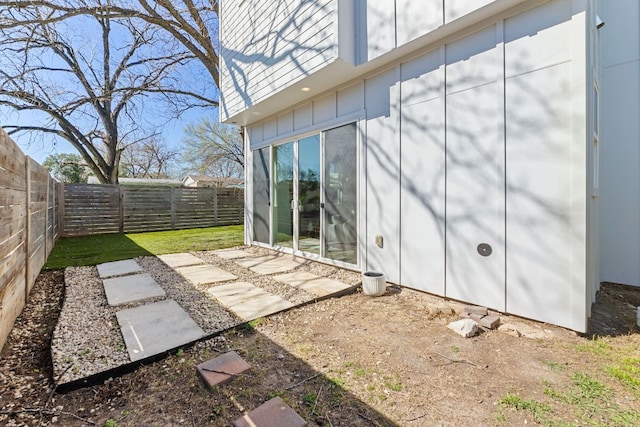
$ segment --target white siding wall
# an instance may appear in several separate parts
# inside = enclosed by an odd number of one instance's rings
[[[601,30],[601,51],[603,74],[601,85],[601,117],[600,196],[601,216],[600,220],[601,234],[601,280],[640,286],[640,58],[640,3],[635,0],[618,0],[614,2],[601,0],[602,15],[605,25]]]
[[[572,1],[564,0],[550,3],[505,22],[506,115],[507,151],[507,311],[581,330],[584,326],[586,305],[585,234],[584,218],[586,211],[586,140],[584,131],[571,127],[575,104],[586,110],[584,101],[585,79],[574,75],[574,66],[586,74],[585,64],[573,57],[572,51],[583,48],[584,40],[573,36]],[[571,86],[575,78],[582,82],[583,88]],[[570,303],[579,303],[576,313],[571,309]],[[586,127],[583,113],[578,126]],[[574,173],[581,177],[575,182]],[[585,19],[581,13],[576,19]],[[575,256],[583,258],[576,263]]]
[[[222,26],[221,31],[221,91],[223,95],[221,101],[221,116],[223,120],[249,106],[254,105],[275,92],[280,91],[338,58],[339,52],[337,14],[337,0],[306,1],[302,0],[252,1],[226,0],[221,3]]]
[[[347,87],[338,88],[248,128],[252,149],[358,117],[362,118],[363,148],[361,163],[360,247],[360,269],[383,271],[391,282],[583,331],[587,313],[586,265],[587,169],[585,39],[584,3],[580,0],[556,0],[514,16],[499,19],[463,38],[444,40],[422,54],[400,61]],[[476,252],[479,243],[491,244],[493,254],[485,258]],[[382,249],[375,244],[376,235],[384,237]]]

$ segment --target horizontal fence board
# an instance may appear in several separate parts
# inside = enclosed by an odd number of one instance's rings
[[[56,233],[59,229],[57,222],[59,204],[57,198],[52,193],[61,188],[60,184],[49,176],[48,171],[32,159],[26,156],[4,131],[0,129],[0,347],[3,346],[16,318],[22,309],[41,269],[55,243]]]
[[[84,184],[64,185],[64,236],[74,236],[118,232],[136,232],[208,227],[220,225],[243,224],[244,208],[244,191],[240,189],[185,188],[158,186],[154,187],[142,186],[128,186]]]

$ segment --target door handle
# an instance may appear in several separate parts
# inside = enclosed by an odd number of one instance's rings
[[[295,201],[292,199],[290,202],[291,211],[292,210],[296,209],[295,208]]]

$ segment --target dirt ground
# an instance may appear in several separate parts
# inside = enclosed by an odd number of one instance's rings
[[[129,426],[227,426],[244,413],[279,395],[312,426],[478,426],[539,424],[546,425],[640,425],[640,336],[635,328],[635,307],[640,305],[640,290],[606,283],[599,295],[590,331],[601,338],[581,337],[563,329],[505,317],[502,322],[515,320],[547,331],[548,339],[532,339],[491,331],[470,339],[461,338],[445,327],[458,314],[433,311],[435,298],[405,289],[394,288],[383,297],[373,298],[357,293],[304,306],[227,332],[131,372],[95,385],[62,394],[55,391],[49,346],[64,292],[62,271],[41,273],[27,306],[19,318],[0,356],[0,425]],[[196,374],[195,365],[231,349],[241,354],[253,368],[218,388],[208,389]]]

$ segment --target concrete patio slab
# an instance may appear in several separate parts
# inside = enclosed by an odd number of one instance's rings
[[[221,250],[217,250],[213,252],[215,255],[220,257],[224,259],[231,259],[244,258],[253,256],[253,254],[246,252],[242,250],[234,249],[223,249]]]
[[[157,257],[170,267],[174,268],[196,265],[200,264],[204,264],[204,261],[197,257],[189,253],[178,253],[174,254],[170,254],[160,255]]]
[[[131,361],[137,361],[189,343],[203,337],[205,333],[173,299],[166,300],[129,309],[118,311],[116,315]]]
[[[250,365],[237,353],[234,351],[230,351],[217,357],[202,363],[196,366],[198,372],[208,386],[211,387],[226,383],[239,374],[251,368]]]
[[[305,271],[299,271],[281,275],[275,276],[274,279],[279,281],[306,291],[312,294],[320,297],[339,292],[347,289],[352,286],[332,279],[321,277]]]
[[[247,321],[266,316],[293,307],[294,304],[278,296],[265,291],[264,290],[249,283],[243,282],[238,282],[208,288],[208,293],[218,300],[219,302],[244,320]]]
[[[177,272],[184,276],[187,280],[196,285],[202,285],[231,280],[233,280],[238,277],[222,269],[209,264],[198,265],[176,268]]]
[[[288,255],[269,255],[267,256],[255,257],[237,260],[235,262],[240,265],[251,270],[256,273],[265,275],[277,273],[280,273],[291,270],[305,263],[305,259],[298,258]]]
[[[104,278],[135,273],[143,271],[142,269],[133,259],[127,260],[111,262],[101,264],[97,265],[98,273],[100,278]]]
[[[235,420],[233,423],[235,427],[302,427],[307,425],[306,421],[302,418],[289,406],[279,397],[275,397],[247,414]]]
[[[148,273],[138,274],[111,278],[102,280],[108,304],[112,306],[115,306],[137,301],[158,297],[165,296],[165,292]]]

